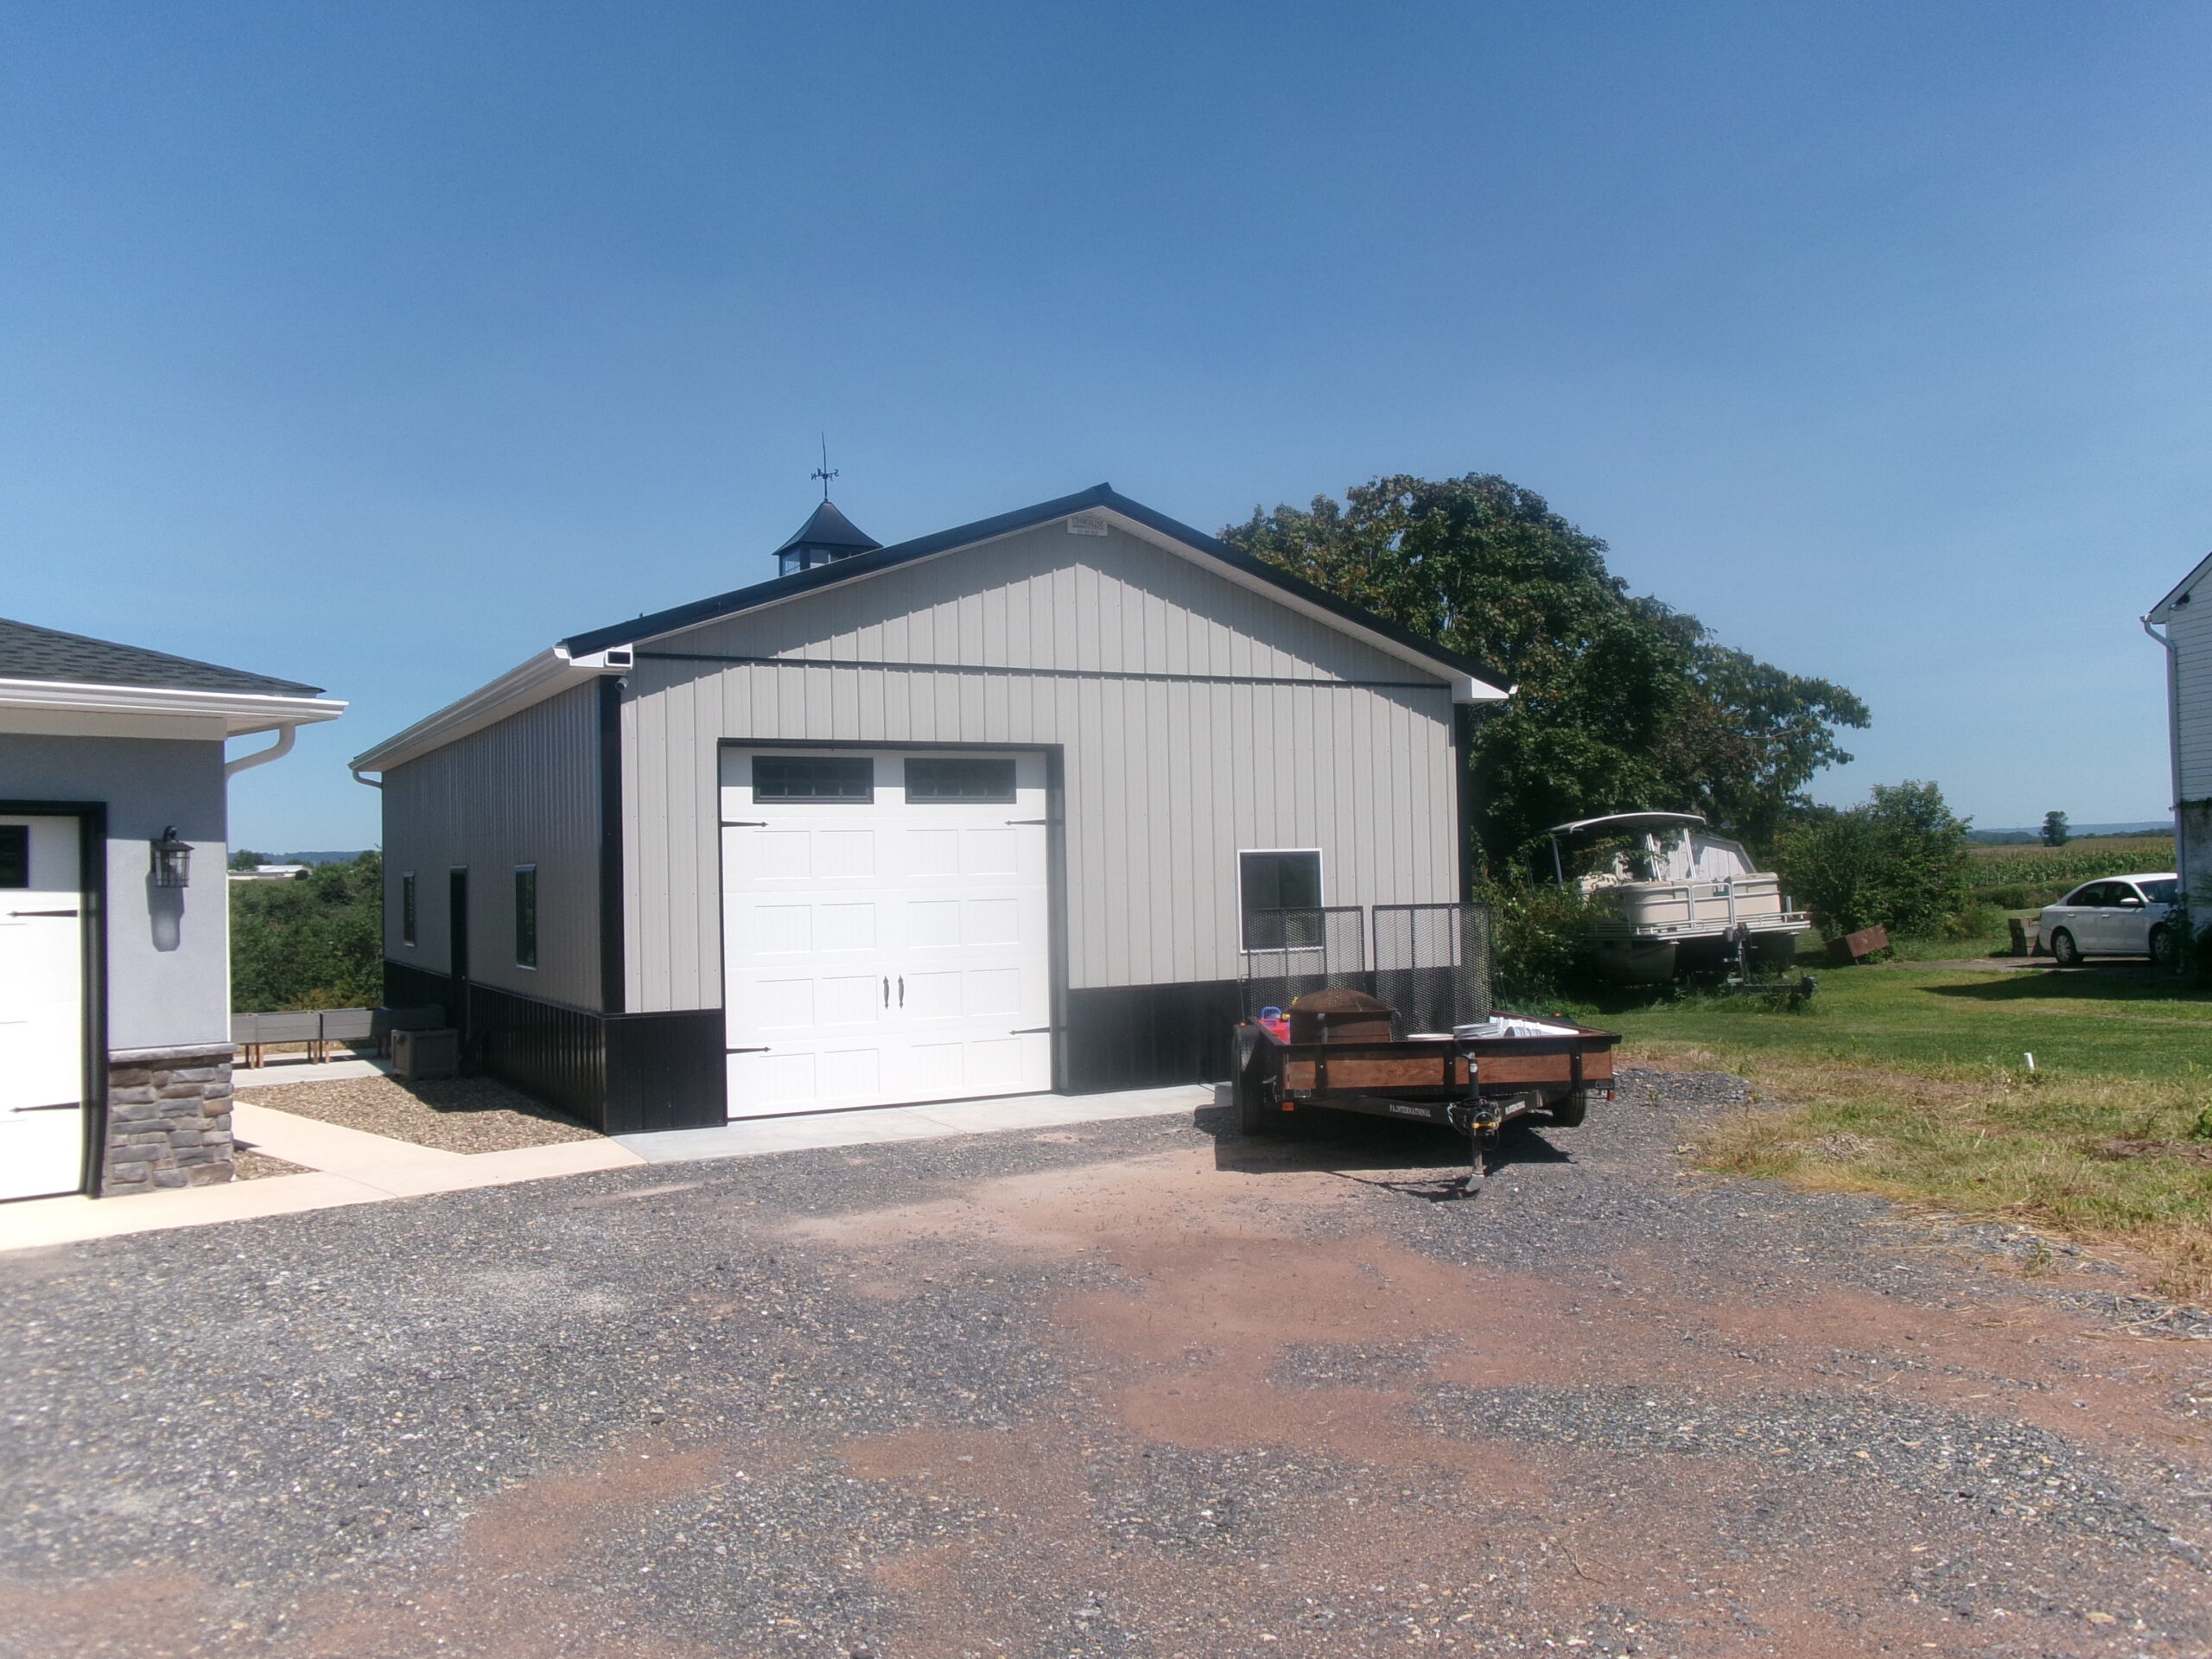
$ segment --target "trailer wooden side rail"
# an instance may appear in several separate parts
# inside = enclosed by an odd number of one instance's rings
[[[1341,1111],[1440,1123],[1469,1135],[1475,1145],[1472,1162],[1478,1175],[1484,1146],[1508,1122],[1541,1113],[1552,1123],[1572,1128],[1584,1121],[1591,1097],[1612,1098],[1616,1034],[1558,1020],[1506,1015],[1487,1024],[1503,1027],[1495,1034],[1415,1038],[1392,1041],[1284,1042],[1261,1023],[1242,1024],[1236,1029],[1234,1095],[1240,1132],[1255,1135],[1277,1132],[1300,1112]]]

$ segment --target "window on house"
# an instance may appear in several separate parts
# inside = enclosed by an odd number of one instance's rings
[[[867,757],[853,758],[812,756],[755,756],[752,763],[754,801],[870,803],[874,798],[873,760]]]
[[[537,872],[534,864],[518,867],[514,873],[514,940],[515,959],[518,965],[534,968],[537,963]]]
[[[0,825],[0,889],[27,889],[29,885],[29,825]]]
[[[1313,921],[1282,912],[1317,910],[1322,904],[1321,855],[1318,850],[1240,852],[1239,858],[1239,887],[1244,950],[1275,950],[1317,945],[1319,941]]]
[[[1015,763],[1012,759],[913,758],[905,762],[905,791],[907,803],[1012,803],[1016,800]]]
[[[417,892],[416,874],[410,872],[403,874],[401,880],[401,937],[403,944],[410,947],[417,944]]]

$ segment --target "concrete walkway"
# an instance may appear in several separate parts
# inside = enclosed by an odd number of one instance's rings
[[[388,1061],[372,1058],[351,1058],[317,1064],[302,1058],[276,1060],[258,1067],[234,1066],[232,1079],[235,1090],[323,1081],[346,1080],[392,1075],[393,1069]]]
[[[884,1143],[1124,1118],[1184,1115],[1215,1103],[1211,1086],[1192,1086],[1083,1096],[1034,1096],[742,1121],[717,1128],[592,1140],[467,1155],[416,1145],[234,1099],[233,1126],[239,1146],[305,1166],[311,1173],[110,1199],[74,1196],[0,1204],[0,1252],[131,1234],[340,1207],[657,1163],[760,1155],[807,1148]],[[292,1067],[274,1081],[313,1081],[300,1073],[375,1063],[340,1061],[328,1067]]]
[[[1118,1119],[1188,1114],[1216,1103],[1212,1085],[1181,1085],[1169,1088],[1084,1096],[1037,1095],[740,1120],[721,1127],[624,1135],[618,1141],[648,1163],[667,1163],[835,1147],[892,1142]]]
[[[637,1166],[645,1160],[613,1141],[599,1139],[467,1155],[416,1145],[233,1100],[233,1129],[241,1147],[307,1166],[308,1173],[98,1200],[79,1195],[0,1205],[0,1250],[24,1249],[142,1232],[339,1207]]]

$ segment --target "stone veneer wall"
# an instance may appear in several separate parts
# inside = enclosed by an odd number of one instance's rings
[[[225,1183],[233,1179],[232,1046],[226,1044],[114,1052],[110,1057],[106,1141],[98,1187],[103,1196],[122,1196],[175,1187]]]

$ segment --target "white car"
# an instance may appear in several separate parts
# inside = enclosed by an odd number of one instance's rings
[[[2088,956],[2148,956],[2163,966],[2172,964],[2183,939],[2180,927],[2172,920],[2180,894],[2178,875],[2170,872],[2109,877],[2084,883],[2039,913],[2042,946],[2063,966],[2072,966]]]

